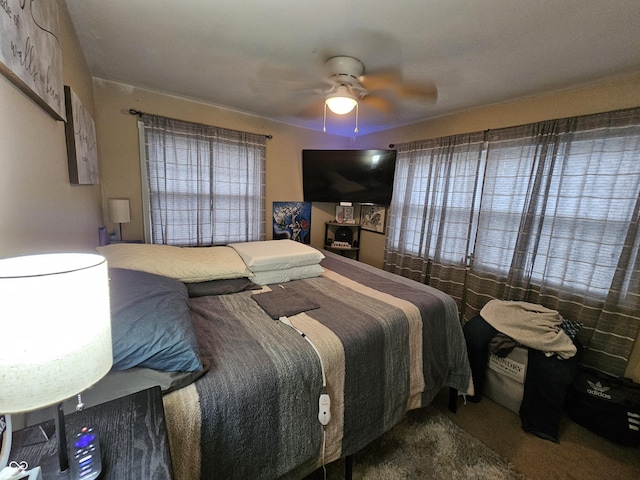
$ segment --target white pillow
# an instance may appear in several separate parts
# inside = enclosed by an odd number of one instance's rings
[[[310,246],[288,239],[281,240],[272,240],[251,242],[233,243],[228,245],[238,253],[252,272],[258,272],[267,271],[318,264],[325,257],[320,251]]]
[[[225,246],[203,247],[181,247],[165,245],[122,243],[98,247],[97,251],[107,258],[109,267],[137,270],[173,278],[186,283],[200,282],[209,280],[248,277],[252,276],[251,272],[234,249]]]
[[[310,265],[274,270],[258,272],[255,273],[251,280],[256,284],[263,285],[288,282],[294,280],[316,277],[321,275],[325,270],[320,265],[316,264],[317,265]]]

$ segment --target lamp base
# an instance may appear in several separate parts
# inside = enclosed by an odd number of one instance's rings
[[[40,460],[39,466],[41,467],[42,475],[43,480],[72,480],[70,468],[64,472],[60,472],[59,459],[56,451],[52,454],[43,456]],[[77,476],[74,480],[78,480]]]
[[[64,417],[63,404],[59,403],[56,409],[55,424],[56,430],[57,458],[50,455],[40,460],[44,480],[50,479],[55,480],[93,480],[99,476],[102,470],[101,454],[97,429],[84,427],[78,437],[74,436],[73,448],[71,454],[71,461],[69,461],[69,454]]]
[[[40,466],[42,470],[43,480],[71,479],[68,457],[68,449],[65,426],[63,405],[62,402],[56,405],[54,418],[56,443],[57,447],[56,452],[45,456],[40,459]]]
[[[65,471],[61,473],[59,458],[56,451],[42,457],[39,463],[42,473],[42,480],[93,480],[99,477],[102,472],[102,460],[94,462],[93,468],[84,469],[81,477],[78,459],[73,458],[73,447],[69,453],[71,456],[69,468]],[[100,450],[98,447],[92,455],[100,456]]]

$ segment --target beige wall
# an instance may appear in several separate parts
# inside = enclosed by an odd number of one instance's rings
[[[302,200],[301,170],[301,150],[315,148],[388,148],[389,144],[522,124],[548,119],[607,111],[640,105],[640,73],[582,87],[468,111],[413,125],[353,138],[339,137],[290,126],[206,104],[98,79],[94,81],[99,152],[101,160],[101,179],[103,191],[103,207],[106,213],[106,202],[109,197],[125,197],[131,199],[132,223],[123,225],[123,236],[128,239],[143,239],[140,175],[136,118],[128,113],[129,108],[151,113],[228,128],[273,135],[273,139],[267,142],[267,222],[270,218],[272,201]],[[382,268],[383,263],[384,235],[362,231],[360,261]],[[334,204],[316,203],[312,212],[312,245],[322,247],[324,240],[324,222],[332,220],[335,213]],[[110,230],[117,226],[104,219]],[[266,228],[269,239],[272,233],[269,223]]]
[[[0,76],[0,258],[26,254],[57,251],[91,251],[98,243],[98,228],[101,224],[100,187],[70,185],[68,174],[64,122],[55,120],[4,77]],[[68,15],[64,2],[59,0],[59,17],[63,62],[64,84],[72,87],[89,111],[94,112],[91,78]]]
[[[52,251],[90,251],[98,244],[97,228],[104,224],[114,227],[102,213],[109,197],[131,198],[132,222],[123,226],[125,238],[134,239],[143,237],[139,163],[136,118],[128,113],[128,108],[228,128],[274,135],[267,143],[267,220],[273,201],[302,200],[300,150],[307,148],[387,148],[389,144],[521,124],[548,119],[640,106],[640,74],[618,78],[583,87],[459,113],[417,124],[352,139],[332,136],[181,98],[91,78],[63,0],[57,0],[59,5],[64,83],[72,87],[96,120],[101,184],[93,186],[71,186],[68,177],[64,123],[55,120],[0,74],[0,239],[0,257]],[[362,231],[360,260],[381,267],[385,236]],[[319,247],[323,244],[324,222],[332,219],[335,211],[333,204],[316,204],[312,213],[312,244]],[[640,366],[640,348],[633,360]],[[271,237],[270,222],[265,231]]]
[[[130,240],[144,238],[142,212],[140,164],[137,126],[137,117],[128,113],[129,109],[215,126],[274,136],[267,141],[266,180],[267,239],[272,237],[272,230],[270,221],[272,201],[299,201],[303,199],[301,176],[301,150],[305,148],[349,148],[349,140],[344,138],[295,127],[199,102],[107,81],[96,79],[94,84],[99,153],[101,161],[101,177],[103,193],[103,207],[107,213],[106,202],[109,197],[130,198],[132,222],[123,226],[123,237]],[[322,246],[324,216],[322,210],[314,208],[312,215],[312,244]],[[109,221],[107,214],[105,220],[109,230],[117,226]]]
[[[589,114],[640,106],[640,74],[611,79],[595,84],[504,104],[468,111],[422,123],[358,138],[352,148],[386,148],[390,144],[394,144],[461,133],[506,127],[550,119]],[[375,244],[375,251],[367,250],[369,240],[365,237],[362,242],[366,252],[361,252],[361,258],[368,263],[382,267],[384,239],[377,239],[381,245]],[[637,340],[626,371],[626,376],[640,383],[640,340]]]
[[[395,144],[449,135],[493,129],[530,123],[550,119],[589,114],[640,106],[640,73],[634,75],[616,78],[590,85],[529,98],[518,101],[466,111],[417,124],[389,130],[357,138],[350,148],[388,148],[389,144]],[[382,267],[384,242],[383,236],[364,231],[362,259],[368,263],[378,267]]]
[[[97,79],[92,82],[64,3],[59,0],[63,53],[64,83],[74,89],[96,120],[101,185],[78,186],[69,184],[63,123],[52,118],[4,77],[0,76],[0,200],[0,256],[47,251],[92,250],[97,244],[97,228],[104,223],[110,230],[116,226],[109,222],[106,206],[107,199],[113,197],[131,198],[132,222],[122,227],[126,239],[143,238],[140,174],[136,117],[128,113],[129,108],[186,120],[274,136],[267,143],[267,220],[273,201],[302,200],[300,151],[305,148],[387,148],[389,144],[526,123],[552,118],[592,113],[640,105],[640,74],[612,79],[595,84],[513,102],[458,113],[418,124],[354,138],[339,137],[295,127],[199,102]],[[385,236],[364,231],[361,240],[361,261],[381,267]],[[312,244],[319,247],[324,243],[324,222],[333,219],[333,204],[315,204],[312,213]],[[269,239],[272,231],[269,223],[266,229]]]

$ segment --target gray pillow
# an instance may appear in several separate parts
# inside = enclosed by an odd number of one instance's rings
[[[110,286],[113,348],[113,370],[123,370],[138,366],[164,371],[199,371],[203,369],[188,304],[188,294],[185,285],[177,280],[140,271],[116,268],[109,268]]]
[[[194,283],[185,283],[189,296],[193,298],[195,297],[230,294],[248,290],[261,289],[262,287],[256,284],[246,277],[241,278],[212,280]]]

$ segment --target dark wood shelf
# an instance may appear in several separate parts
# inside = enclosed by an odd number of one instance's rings
[[[66,437],[70,446],[73,435],[83,426],[90,425],[98,427],[102,459],[102,473],[99,480],[173,479],[172,468],[163,406],[160,387],[155,387],[76,412],[65,415]],[[41,465],[43,456],[54,455],[57,460],[56,439],[55,434],[50,436],[48,441],[24,446],[13,443],[9,460],[26,461],[32,466]],[[46,432],[53,432],[55,428],[53,420],[37,424]],[[43,471],[44,480],[52,477]],[[14,439],[20,436],[18,432],[14,432]],[[54,472],[54,479],[59,476]]]
[[[360,227],[360,225],[356,223],[346,223],[330,222],[326,222],[326,225],[341,227],[343,227],[342,226],[355,228],[356,227]]]
[[[344,256],[349,252],[353,252],[355,260],[359,260],[361,225],[354,223],[325,222],[325,229],[324,248],[327,250],[337,252]],[[341,247],[332,245],[337,230],[344,227],[349,228],[353,234],[352,243],[358,246]]]
[[[339,247],[331,245],[325,245],[325,249],[329,250],[346,251],[358,251],[361,249],[358,247]]]

